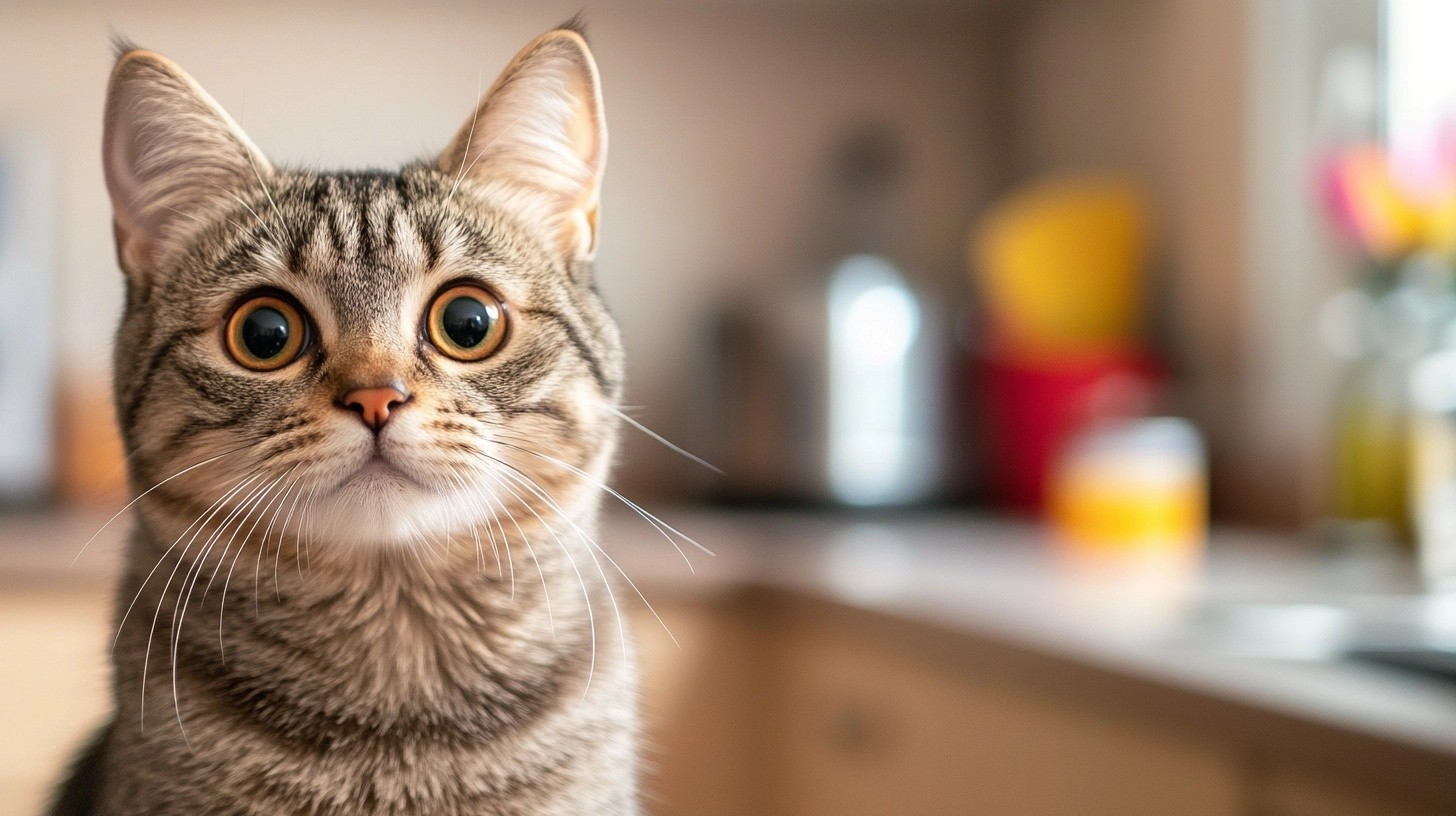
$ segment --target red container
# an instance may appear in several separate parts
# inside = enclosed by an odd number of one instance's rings
[[[1161,394],[1165,373],[1147,353],[1132,350],[1050,361],[982,360],[982,372],[988,436],[988,467],[993,497],[1010,510],[1039,513],[1043,509],[1048,475],[1066,440],[1090,423],[1103,418],[1146,415]]]

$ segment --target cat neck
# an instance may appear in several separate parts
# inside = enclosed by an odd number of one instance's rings
[[[462,729],[477,738],[506,712],[526,711],[591,682],[597,667],[625,663],[627,644],[608,564],[588,544],[594,525],[588,517],[569,538],[560,530],[522,525],[518,535],[485,534],[458,535],[408,548],[309,549],[285,538],[282,548],[253,542],[231,548],[165,548],[175,538],[141,525],[120,601],[136,598],[121,626],[117,660],[123,698],[146,687],[155,700],[181,699],[183,707],[234,709],[235,715],[259,718],[277,727],[331,732],[344,727],[354,738],[410,730]]]

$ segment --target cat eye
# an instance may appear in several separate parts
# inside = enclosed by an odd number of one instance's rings
[[[504,307],[500,300],[483,288],[472,284],[458,284],[444,289],[432,302],[426,319],[426,331],[429,341],[442,353],[454,359],[467,362],[482,360],[496,351],[505,339],[506,321]]]
[[[272,371],[283,367],[297,358],[304,345],[308,328],[298,308],[280,297],[269,295],[262,295],[247,300],[234,310],[227,324],[225,337],[228,353],[241,365],[254,371]]]

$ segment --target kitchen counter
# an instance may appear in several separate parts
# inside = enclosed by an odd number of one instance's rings
[[[983,636],[1093,667],[1408,745],[1449,761],[1456,773],[1456,683],[1341,657],[1341,609],[1420,602],[1408,565],[1377,559],[1321,559],[1295,538],[1225,531],[1215,534],[1204,572],[1181,594],[1162,587],[1141,596],[1117,584],[1117,576],[1088,574],[1060,561],[1042,528],[1035,523],[946,515],[880,521],[781,514],[725,514],[694,511],[658,514],[716,554],[712,557],[682,546],[695,571],[691,573],[671,544],[641,521],[618,515],[609,534],[617,559],[647,593],[712,592],[750,584],[940,630]],[[1246,618],[1226,626],[1219,621],[1225,610]]]
[[[673,543],[635,515],[610,513],[602,540],[650,604],[751,594],[791,616],[829,616],[968,677],[984,675],[1106,706],[1126,716],[1192,732],[1208,731],[1262,754],[1300,757],[1342,774],[1346,768],[1374,778],[1394,774],[1439,805],[1456,802],[1456,683],[1339,657],[1353,609],[1421,609],[1407,565],[1397,562],[1320,558],[1288,537],[1229,532],[1215,534],[1206,568],[1181,591],[1080,572],[1058,558],[1038,525],[946,513],[888,518],[666,508],[657,513],[714,553],[710,556],[683,542]],[[72,567],[68,564],[106,516],[0,518],[0,590],[33,591],[102,586],[114,569],[128,520],[121,517],[97,537]]]

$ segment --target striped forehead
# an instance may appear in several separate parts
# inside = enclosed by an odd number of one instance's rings
[[[375,173],[325,174],[284,187],[279,193],[279,207],[287,224],[285,264],[290,273],[335,287],[350,288],[366,282],[375,286],[401,282],[430,268],[438,259],[439,210],[432,207],[424,212],[407,182],[399,174]]]
[[[512,294],[520,294],[526,280],[518,273],[529,259],[517,257],[518,242],[509,239],[498,223],[488,227],[449,208],[446,194],[433,179],[422,182],[394,172],[328,174],[298,179],[277,191],[276,202],[289,228],[278,260],[290,278],[321,294],[343,324],[372,323],[398,313],[400,298],[417,290],[422,283],[444,284],[447,279],[473,272]]]

